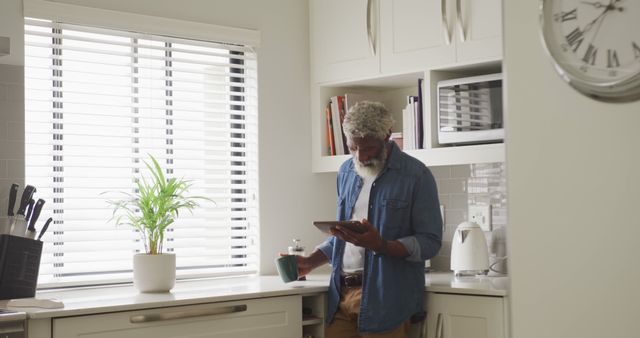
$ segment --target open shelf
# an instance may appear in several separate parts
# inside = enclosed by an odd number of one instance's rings
[[[303,318],[302,325],[305,326],[311,325],[320,324],[323,322],[323,319],[318,317],[306,318],[307,317]]]
[[[479,64],[474,64],[391,76],[349,81],[335,83],[313,84],[312,89],[312,171],[317,173],[336,172],[342,163],[350,158],[350,154],[330,156],[327,149],[326,119],[325,108],[331,97],[348,93],[355,93],[365,95],[368,99],[382,102],[391,111],[396,122],[392,132],[402,132],[402,109],[406,106],[407,95],[418,95],[418,79],[423,78],[423,111],[424,149],[406,150],[406,153],[420,160],[428,166],[438,166],[480,163],[503,162],[505,158],[505,143],[478,144],[453,146],[439,145],[437,138],[437,103],[435,99],[437,85],[438,81],[469,76],[496,73],[501,72],[501,61],[495,61]]]

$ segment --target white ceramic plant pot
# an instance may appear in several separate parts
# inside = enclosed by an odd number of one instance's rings
[[[133,264],[134,286],[141,292],[157,293],[164,292],[168,292],[175,286],[176,268],[176,258],[175,254],[165,254],[156,255],[142,254],[135,254],[133,260]]]

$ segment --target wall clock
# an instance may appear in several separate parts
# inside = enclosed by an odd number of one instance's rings
[[[541,0],[540,11],[542,37],[546,48],[554,63],[556,69],[564,80],[581,93],[599,100],[610,102],[625,102],[640,99],[640,0]]]

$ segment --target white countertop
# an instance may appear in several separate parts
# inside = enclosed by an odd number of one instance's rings
[[[426,291],[434,292],[463,294],[489,296],[507,296],[509,284],[509,277],[490,277],[486,276],[470,277],[456,277],[450,272],[432,272],[426,274],[426,280],[425,287]]]
[[[131,284],[125,285],[37,291],[36,298],[55,298],[64,302],[64,308],[51,309],[16,307],[9,307],[10,310],[25,311],[30,319],[73,316],[121,311],[137,310],[162,307],[187,305],[247,299],[262,298],[290,295],[318,293],[327,291],[329,275],[310,275],[306,281],[298,281],[286,284],[282,282],[278,276],[248,276],[178,281],[170,293],[139,293]],[[426,274],[425,291],[490,296],[507,296],[508,277],[468,277],[456,278],[450,273],[431,272]],[[7,301],[0,301],[0,308],[5,308]]]

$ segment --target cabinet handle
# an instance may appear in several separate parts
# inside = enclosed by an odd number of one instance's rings
[[[446,44],[449,45],[451,44],[451,38],[450,34],[448,21],[447,16],[447,0],[441,0],[441,14],[443,29]]]
[[[456,0],[456,2],[457,20],[460,34],[460,38],[462,42],[465,42],[466,40],[465,26],[463,21],[462,14],[462,0]]]
[[[372,15],[373,1],[375,0],[367,0],[366,26],[367,32],[368,41],[370,46],[372,55],[376,55],[375,43],[372,30]]]
[[[236,305],[234,306],[220,307],[211,309],[191,310],[175,312],[158,313],[132,316],[130,318],[130,323],[134,324],[151,322],[171,320],[189,318],[213,315],[226,314],[247,311],[247,305]]]
[[[436,329],[436,338],[442,338],[443,336],[443,318],[442,313],[438,313]]]

